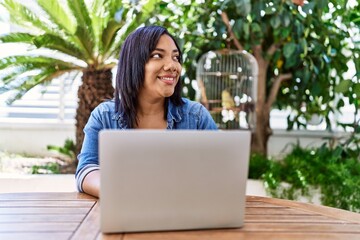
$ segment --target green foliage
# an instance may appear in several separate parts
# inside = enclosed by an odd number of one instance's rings
[[[44,165],[33,165],[32,167],[31,174],[60,174],[60,165],[57,163],[48,163]]]
[[[353,136],[335,147],[329,147],[328,144],[324,144],[320,147],[315,149],[305,149],[296,144],[292,151],[281,160],[272,160],[260,155],[252,155],[250,163],[249,178],[262,179],[267,189],[272,196],[289,199],[296,199],[300,196],[306,196],[311,197],[311,190],[315,188],[320,190],[321,196],[321,201],[324,205],[353,211],[360,212],[360,164],[359,160],[360,150],[359,145],[360,137]]]
[[[64,144],[63,146],[59,146],[49,145],[47,147],[48,150],[59,153],[60,154],[66,158],[69,158],[71,162],[76,160],[76,154],[75,156],[76,148],[75,143],[70,139],[66,139]]]
[[[293,75],[292,79],[283,82],[277,96],[275,104],[278,109],[285,109],[289,107],[293,110],[288,119],[289,129],[306,127],[307,122],[302,119],[309,120],[314,112],[323,116],[328,124],[327,128],[331,128],[329,114],[337,110],[334,88],[345,80],[351,80],[344,77],[344,73],[348,71],[348,61],[353,60],[357,70],[357,80],[360,75],[360,47],[353,35],[357,34],[360,25],[359,14],[356,8],[347,6],[347,1],[324,0],[320,1],[310,0],[303,7],[299,7],[290,0],[275,0],[270,2],[261,0],[208,0],[204,5],[195,0],[176,3],[170,0],[164,0],[158,7],[160,14],[154,17],[153,22],[166,26],[180,39],[185,57],[186,76],[191,80],[195,79],[196,62],[202,54],[210,50],[216,50],[224,48],[236,48],[220,15],[221,11],[227,12],[235,36],[247,52],[254,53],[255,46],[261,46],[262,54],[269,63],[266,69],[258,69],[266,72],[266,82],[264,83],[268,94],[273,85],[275,78],[281,74],[289,73]],[[272,46],[277,48],[274,54],[269,54],[268,51]],[[266,100],[267,96],[258,97]],[[189,88],[189,84],[184,85]]]

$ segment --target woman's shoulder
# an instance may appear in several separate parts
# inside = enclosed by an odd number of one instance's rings
[[[113,100],[105,100],[105,101],[99,104],[94,110],[96,109],[97,111],[104,112],[114,112],[115,110],[115,101]]]
[[[101,103],[92,111],[92,115],[95,117],[102,117],[105,115],[110,117],[114,115],[115,115],[115,101],[113,100],[107,100]]]

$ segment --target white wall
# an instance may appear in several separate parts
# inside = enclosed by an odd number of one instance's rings
[[[46,147],[48,145],[62,146],[67,138],[75,140],[75,128],[74,124],[44,123],[34,123],[0,123],[0,151],[5,151],[13,153],[26,153],[32,155],[37,155],[44,156],[50,154]],[[283,155],[291,150],[291,144],[295,144],[298,142],[304,147],[319,146],[328,140],[323,139],[333,137],[338,138],[345,135],[345,133],[330,133],[323,131],[296,131],[274,130],[274,134],[270,138],[268,145],[268,154],[275,157]]]
[[[0,151],[4,151],[12,153],[27,153],[25,154],[44,156],[49,155],[49,151],[47,149],[47,145],[51,145],[62,146],[67,138],[75,140],[75,126],[72,124],[46,123],[10,123],[0,123]]]

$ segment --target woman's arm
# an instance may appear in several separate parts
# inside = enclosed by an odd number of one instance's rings
[[[102,119],[101,115],[101,111],[98,106],[91,114],[89,119],[84,129],[84,139],[81,151],[78,157],[79,162],[77,168],[75,175],[76,180],[77,188],[79,192],[84,192],[93,195],[97,194],[98,197],[99,188],[99,177],[92,177],[94,176],[99,175],[98,146],[98,139],[99,131],[104,128]],[[94,187],[98,191],[93,191]],[[95,174],[96,171],[98,174]]]
[[[87,174],[84,179],[82,184],[82,188],[84,192],[93,196],[98,197],[99,197],[100,183],[100,171],[98,170],[94,170]]]

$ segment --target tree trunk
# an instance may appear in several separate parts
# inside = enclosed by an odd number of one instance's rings
[[[84,137],[83,129],[87,122],[93,109],[102,102],[107,99],[113,99],[114,89],[112,85],[112,73],[110,69],[97,70],[93,68],[89,68],[83,71],[82,83],[78,90],[78,107],[76,113],[76,155],[81,151],[82,144]]]
[[[256,129],[254,133],[252,135],[251,148],[251,152],[253,153],[257,153],[261,154],[265,156],[267,155],[267,144],[272,132],[270,126],[269,121],[270,115],[265,112],[266,111],[261,111],[261,110],[257,112],[257,120]]]
[[[261,47],[255,46],[253,49],[254,53],[254,57],[256,58],[258,65],[259,69],[258,76],[258,85],[256,109],[256,127],[255,131],[252,135],[251,148],[251,153],[258,153],[267,156],[267,143],[270,136],[272,132],[270,126],[270,114],[271,106],[268,106],[267,101],[266,103],[267,97],[266,86],[267,74],[268,62],[264,59],[262,55],[263,55]]]

